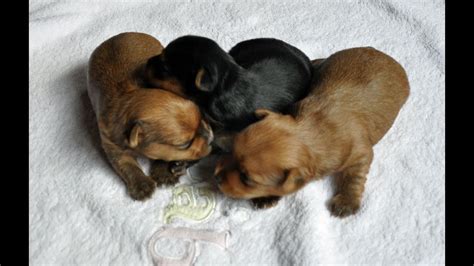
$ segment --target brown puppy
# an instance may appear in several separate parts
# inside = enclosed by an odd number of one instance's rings
[[[312,91],[307,97],[295,105],[295,116],[277,114],[266,110],[257,110],[260,121],[250,126],[236,136],[233,155],[222,159],[218,164],[215,174],[222,192],[229,196],[237,198],[253,199],[257,207],[268,207],[274,205],[280,197],[294,192],[300,189],[311,180],[318,180],[327,175],[336,174],[337,190],[330,203],[330,209],[333,215],[343,217],[354,213],[359,209],[366,179],[373,156],[373,147],[389,130],[409,94],[409,85],[406,73],[399,63],[387,55],[372,48],[355,48],[337,52],[325,60],[315,60],[315,78]]]
[[[92,54],[89,61],[88,76],[88,91],[97,119],[103,148],[112,166],[125,182],[131,197],[137,200],[143,200],[150,197],[157,184],[176,182],[177,178],[173,180],[162,180],[160,175],[163,171],[164,166],[157,162],[152,165],[151,178],[145,175],[137,162],[136,157],[140,155],[155,160],[173,161],[178,160],[197,160],[209,154],[211,150],[209,144],[212,139],[212,133],[208,124],[203,121],[198,107],[192,102],[167,91],[156,89],[150,89],[140,88],[143,84],[142,73],[146,61],[151,57],[160,53],[163,49],[160,43],[154,38],[146,34],[138,33],[122,33],[111,38],[102,43]]]

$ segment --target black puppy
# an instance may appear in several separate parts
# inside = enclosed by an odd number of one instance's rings
[[[213,127],[216,137],[223,132],[238,132],[253,122],[258,121],[253,112],[259,108],[269,109],[276,112],[284,112],[290,105],[303,98],[307,93],[312,76],[310,60],[303,52],[281,40],[266,38],[247,40],[236,45],[227,53],[214,41],[205,37],[193,36],[183,36],[173,41],[165,48],[161,54],[149,59],[146,68],[148,79],[152,85],[173,91],[186,96],[197,102]]]

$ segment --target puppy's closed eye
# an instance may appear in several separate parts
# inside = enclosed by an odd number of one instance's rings
[[[286,182],[289,177],[289,172],[291,171],[287,170],[284,170],[283,173],[283,175],[280,180],[279,184],[280,186],[284,184]]]
[[[239,176],[241,183],[247,186],[250,186],[250,180],[248,176],[248,175],[243,172],[240,172],[240,176]]]
[[[194,139],[192,139],[182,144],[176,145],[175,146],[179,149],[183,150],[188,149],[191,145]]]

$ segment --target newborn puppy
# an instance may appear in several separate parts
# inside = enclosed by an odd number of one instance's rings
[[[236,136],[232,155],[221,159],[216,167],[215,174],[220,190],[226,195],[236,198],[252,199],[257,207],[268,207],[274,205],[280,197],[295,192],[312,180],[317,180],[332,174],[336,175],[337,192],[330,202],[330,210],[333,215],[343,217],[353,214],[359,209],[366,179],[373,156],[373,147],[386,133],[392,125],[409,94],[409,85],[406,73],[399,63],[387,55],[372,48],[354,48],[337,52],[325,60],[316,60],[312,90],[307,97],[295,105],[295,116],[278,114],[267,110],[259,110],[255,113],[262,120],[251,125]]]
[[[88,75],[88,93],[95,112],[99,128],[102,146],[112,166],[125,182],[131,197],[137,200],[143,200],[150,197],[157,184],[176,182],[177,178],[170,180],[162,180],[163,164],[157,161],[153,165],[151,171],[151,177],[146,176],[137,162],[136,157],[140,155],[154,160],[175,161],[196,160],[210,154],[209,144],[212,139],[212,133],[208,125],[203,121],[198,107],[192,102],[167,91],[159,89],[147,89],[139,87],[142,82],[140,75],[146,62],[149,58],[158,54],[162,51],[162,46],[157,40],[148,35],[140,33],[122,33],[107,40],[94,50],[89,60]]]
[[[216,134],[216,139],[239,131],[257,120],[254,114],[256,109],[261,108],[282,112],[288,107],[304,97],[307,93],[311,80],[311,62],[305,54],[296,48],[282,41],[274,39],[255,39],[242,42],[238,44],[227,53],[215,42],[207,38],[196,36],[183,36],[171,42],[161,54],[150,59],[147,64],[146,71],[151,84],[173,91],[179,91],[198,103],[202,110],[209,119]]]

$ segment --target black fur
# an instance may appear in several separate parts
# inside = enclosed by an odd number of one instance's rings
[[[164,49],[164,53],[149,60],[147,66],[156,79],[174,78],[179,81],[191,99],[196,101],[213,126],[228,131],[239,131],[257,120],[253,112],[259,108],[263,108],[278,112],[283,112],[292,104],[301,99],[306,95],[309,88],[312,73],[311,62],[305,54],[296,48],[280,40],[267,38],[247,40],[236,45],[227,53],[213,41],[207,38],[196,36],[183,36],[173,41]],[[200,69],[204,69],[200,89],[195,86],[196,75]]]

